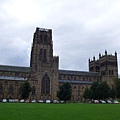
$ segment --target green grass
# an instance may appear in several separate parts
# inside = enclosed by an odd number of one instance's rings
[[[76,103],[72,104],[73,103],[67,104],[48,104],[30,103],[0,103],[0,120],[120,120],[120,104],[80,104]]]

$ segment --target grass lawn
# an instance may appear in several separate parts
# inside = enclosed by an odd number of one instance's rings
[[[81,104],[77,103],[71,104],[73,103],[67,104],[49,104],[31,103],[0,103],[0,120],[120,120],[120,104]]]

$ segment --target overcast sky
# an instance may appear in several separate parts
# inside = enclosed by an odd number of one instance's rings
[[[118,63],[119,65],[120,49],[120,0],[0,0],[0,64],[20,66],[29,66],[30,60],[30,56],[31,46],[33,38],[33,34],[35,31],[36,27],[52,29],[53,35],[54,55],[58,55],[60,59],[59,66],[60,69],[78,70],[83,71],[88,71],[88,58],[92,59],[94,55],[97,60],[99,53],[104,54],[105,50],[107,50],[109,54],[114,54],[116,50],[118,54]]]

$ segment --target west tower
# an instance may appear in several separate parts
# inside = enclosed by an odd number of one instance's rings
[[[103,55],[99,54],[99,59],[97,60],[96,61],[94,56],[93,59],[94,60],[90,60],[89,58],[89,71],[92,72],[99,72],[101,75],[101,79],[102,81],[106,81],[110,86],[113,84],[113,80],[118,77],[118,72],[117,57],[117,53],[116,51],[114,55],[107,54],[107,52],[105,49],[105,54]]]
[[[57,99],[56,94],[56,92],[58,88],[58,77],[59,57],[57,56],[53,56],[53,46],[52,35],[52,31],[51,29],[37,28],[36,29],[33,39],[33,43],[31,53],[31,57],[30,66],[32,69],[33,73],[31,79],[31,84],[34,89],[34,95],[32,91],[31,98],[31,99],[35,98],[36,99],[40,99],[44,100],[49,99]]]

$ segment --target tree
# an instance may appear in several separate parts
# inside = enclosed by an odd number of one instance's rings
[[[30,82],[26,81],[22,84],[21,91],[21,95],[22,99],[27,99],[29,96],[30,91],[31,93],[31,88],[29,83]]]
[[[101,82],[97,88],[96,91],[97,89],[97,93],[98,97],[97,95],[98,99],[105,99],[109,97],[110,97],[110,88],[106,82]]]
[[[63,83],[60,87],[58,93],[57,91],[57,96],[60,100],[64,100],[66,103],[66,101],[71,99],[72,91],[72,89],[70,83],[66,82],[67,83]]]
[[[115,84],[116,96],[118,98],[120,98],[120,78],[119,78],[115,80]]]
[[[84,92],[83,97],[86,99],[92,99],[93,93],[92,89],[86,88]]]
[[[110,91],[110,97],[113,99],[115,99],[116,95],[115,85],[114,87],[112,84],[112,87]]]
[[[92,97],[94,99],[98,99],[98,93],[97,89],[99,85],[99,83],[97,82],[93,82],[90,88],[93,92]]]
[[[110,88],[106,82],[100,82],[102,83],[95,82],[93,83],[92,84],[90,88],[91,92],[92,90],[92,95],[91,93],[88,92],[90,91],[87,91],[88,93],[87,92],[88,96],[87,97],[91,97],[93,99],[105,99],[109,97],[110,97]],[[86,94],[86,93],[85,92],[85,94]],[[90,96],[89,95],[90,93]]]

